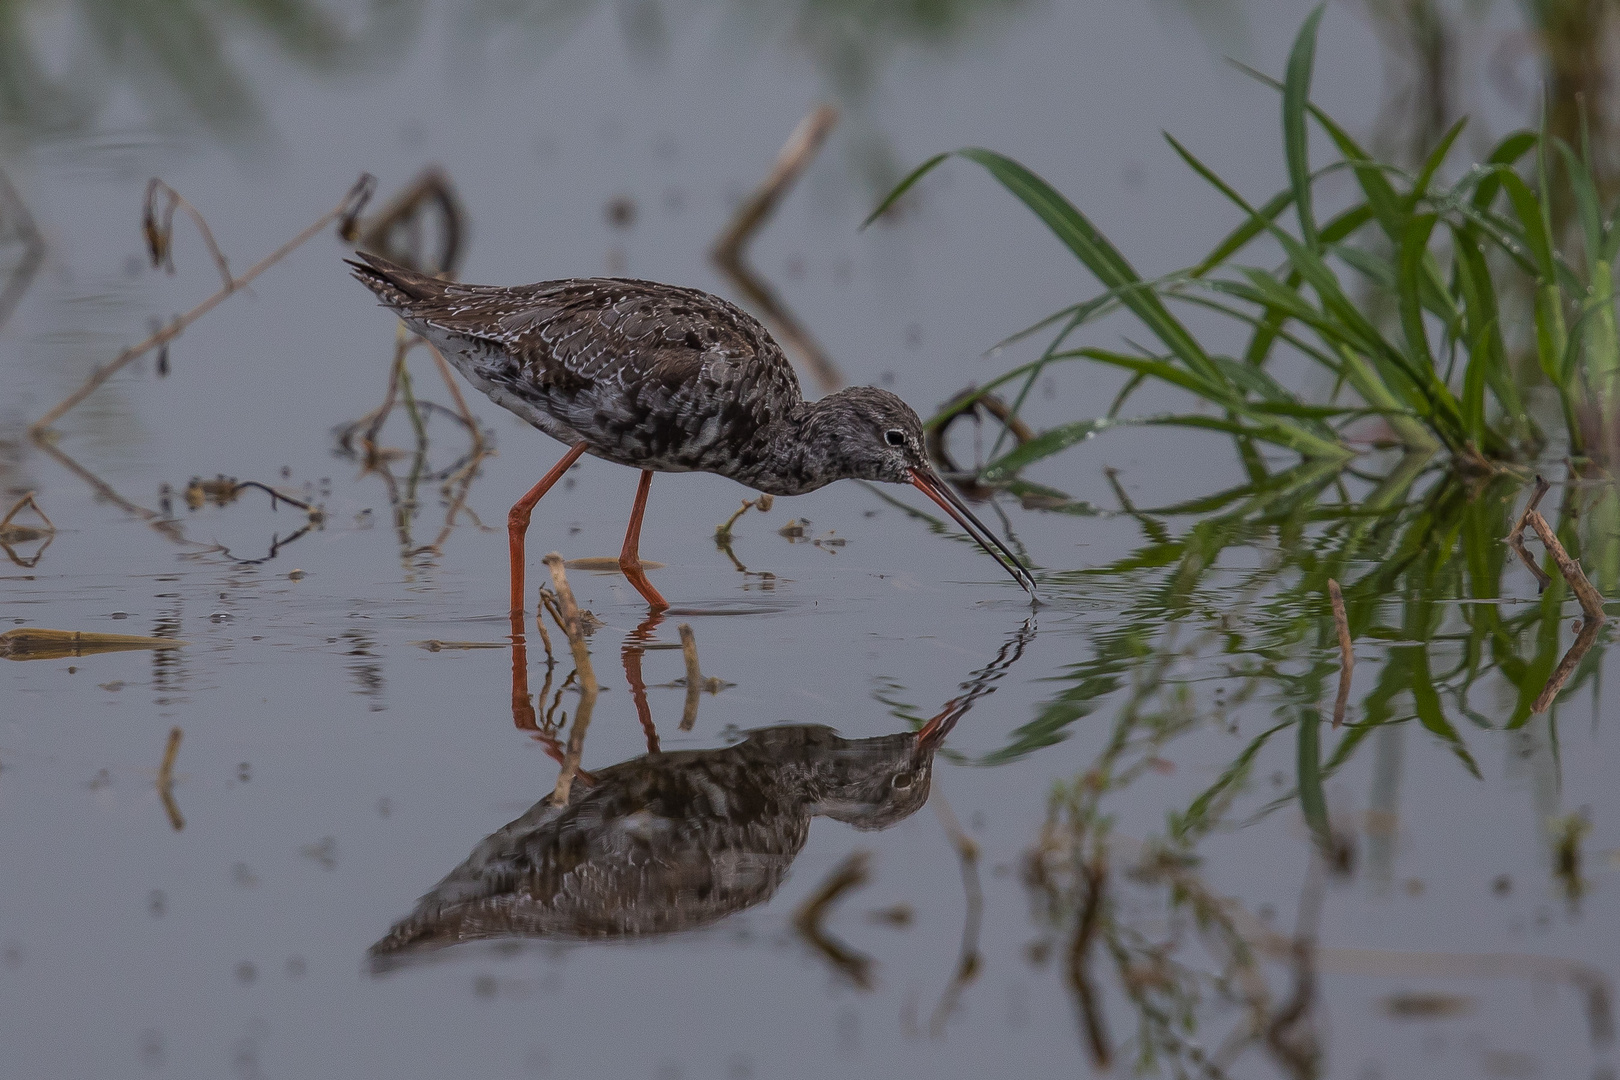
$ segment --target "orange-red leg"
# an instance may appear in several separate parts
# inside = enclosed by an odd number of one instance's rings
[[[510,611],[515,619],[522,614],[524,601],[525,563],[524,540],[534,506],[566,472],[582,454],[586,448],[586,443],[582,441],[571,447],[561,460],[524,496],[510,509],[508,517],[511,588]]]
[[[643,469],[619,561],[620,567],[627,579],[646,600],[655,612],[668,608],[669,604],[657,591],[645,576],[639,557],[639,541],[642,522],[653,472]]]

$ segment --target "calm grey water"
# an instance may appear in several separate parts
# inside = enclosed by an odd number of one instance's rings
[[[479,397],[471,403],[496,440],[449,531],[438,480],[422,480],[403,536],[385,479],[336,454],[332,431],[382,400],[395,326],[339,263],[346,249],[325,232],[203,320],[172,347],[165,379],[143,358],[60,422],[59,448],[104,489],[25,440],[22,428],[158,319],[186,310],[215,286],[206,252],[182,223],[173,278],[145,267],[138,212],[147,177],[159,174],[202,210],[239,271],[335,203],[361,169],[378,175],[385,198],[434,161],[451,175],[471,221],[465,279],[503,283],[615,271],[727,291],[705,251],[807,108],[833,95],[846,104],[840,128],[752,251],[755,263],[855,383],[885,381],[922,411],[1001,369],[986,348],[1093,287],[1022,208],[964,163],[937,174],[900,221],[856,233],[894,171],[954,145],[994,145],[1054,179],[1150,274],[1187,262],[1231,223],[1157,136],[1170,128],[1255,196],[1282,185],[1273,97],[1220,61],[1222,49],[1277,72],[1305,3],[1254,3],[1213,43],[1170,4],[924,5],[950,17],[942,30],[899,14],[850,31],[839,10],[740,5],[558,5],[526,20],[453,0],[444,4],[332,5],[369,44],[326,64],[305,33],[238,14],[211,24],[233,83],[173,80],[132,31],[111,63],[96,50],[112,4],[16,5],[44,75],[88,95],[82,124],[11,136],[4,163],[49,244],[44,268],[0,336],[0,478],[15,495],[32,489],[60,530],[35,567],[0,566],[0,618],[33,627],[178,636],[185,647],[11,663],[0,669],[0,1071],[16,1077],[491,1076],[710,1077],[1085,1075],[1095,1064],[1063,963],[1072,912],[1054,930],[1024,878],[1054,784],[1094,771],[1138,689],[1168,734],[1134,747],[1142,771],[1103,803],[1121,852],[1163,831],[1286,707],[1217,639],[1234,624],[1256,627],[1315,533],[1228,548],[1189,604],[1165,607],[1149,642],[1050,739],[1021,736],[1161,579],[1153,570],[1077,578],[1151,543],[1131,517],[1045,514],[1003,502],[1009,528],[1053,582],[1025,653],[951,733],[929,807],[881,833],[818,819],[778,894],[703,930],[638,943],[462,945],[382,976],[370,973],[365,950],[478,843],[550,791],[558,766],[512,720],[509,650],[426,650],[421,641],[505,642],[505,511],[561,450]],[[1260,927],[1291,935],[1303,898],[1323,890],[1307,1012],[1319,1052],[1295,1064],[1262,1037],[1224,1067],[1226,1076],[1612,1077],[1607,1013],[1620,847],[1609,784],[1613,664],[1602,661],[1548,722],[1501,731],[1516,698],[1506,680],[1482,680],[1463,726],[1478,780],[1442,737],[1414,722],[1381,728],[1326,782],[1329,807],[1356,854],[1348,873],[1324,874],[1292,801],[1294,738],[1264,743],[1228,821],[1197,847],[1196,875]],[[851,483],[777,505],[737,525],[738,572],[709,538],[747,492],[714,476],[678,476],[654,483],[642,550],[677,607],[741,613],[671,617],[654,632],[665,644],[690,620],[705,673],[729,682],[682,732],[679,652],[647,652],[650,709],[665,751],[721,747],[761,725],[827,723],[849,738],[893,733],[939,710],[1030,618],[1023,594],[982,554]],[[1178,1073],[1254,1021],[1223,996],[1188,917],[1116,854],[1118,940],[1180,942],[1194,987],[1172,1052],[1141,1027],[1155,968],[1092,958],[1116,1072]],[[1165,506],[1242,482],[1228,446],[1187,434],[1122,429],[1075,449],[1034,476],[1111,511],[1110,468],[1137,505]],[[647,752],[618,649],[645,611],[618,576],[574,571],[574,590],[605,623],[592,640],[601,693],[583,759],[595,771]],[[528,550],[585,558],[617,553],[635,475],[589,459],[539,506]],[[1325,26],[1318,97],[1363,130],[1379,108],[1378,53],[1368,29],[1336,7]],[[871,961],[871,985],[858,986],[793,930],[793,913],[855,849],[871,851],[872,880],[837,901],[825,929]],[[256,564],[303,516],[251,492],[229,507],[186,508],[180,488],[219,473],[314,493],[327,523]],[[1034,397],[1036,426],[1103,411],[1118,381],[1074,366]],[[1554,820],[1585,810],[1578,898],[1554,874]],[[940,813],[945,801],[979,849],[980,920]],[[1410,637],[1358,640],[1358,699]],[[183,729],[173,784],[176,830],[154,784],[169,729]],[[428,467],[445,470],[466,447],[458,428],[432,417]],[[155,509],[167,483],[184,544],[104,496]],[[1289,1001],[1297,970],[1268,953],[1257,962],[1277,1008]],[[1502,575],[1504,611],[1528,610],[1535,584],[1512,566]],[[1306,666],[1334,655],[1311,638],[1271,660]],[[449,402],[420,353],[411,362],[420,396]],[[616,228],[604,210],[615,196],[634,200],[634,223]],[[979,960],[955,991],[966,926]],[[809,519],[805,543],[778,535],[790,518]],[[1456,590],[1434,601],[1452,623],[1463,615]],[[383,441],[412,443],[397,414]],[[909,922],[868,917],[903,904]]]

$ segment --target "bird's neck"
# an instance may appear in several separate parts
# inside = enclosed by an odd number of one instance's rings
[[[796,495],[815,490],[841,477],[832,419],[838,415],[843,404],[838,393],[814,401],[795,403],[762,433],[763,449],[753,478],[737,477],[761,490],[777,495]]]

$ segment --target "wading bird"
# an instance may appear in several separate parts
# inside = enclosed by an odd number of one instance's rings
[[[940,506],[1033,596],[1034,580],[1011,552],[977,519],[926,462],[921,424],[915,412],[891,392],[869,387],[850,388],[807,403],[785,354],[758,321],[725,300],[697,290],[631,279],[569,279],[512,287],[458,284],[420,274],[363,252],[353,274],[493,401],[570,447],[563,457],[509,512],[512,613],[523,611],[524,538],[534,505],[583,453],[643,470],[619,562],[627,579],[656,611],[669,605],[646,578],[639,556],[639,537],[650,481],[655,472],[711,471],[772,495],[798,495],[845,477],[915,485]]]

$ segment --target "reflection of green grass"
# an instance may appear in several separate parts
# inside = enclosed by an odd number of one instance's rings
[[[1048,364],[1085,360],[1125,372],[1130,377],[1104,421],[1079,418],[989,461],[981,479],[998,482],[1113,423],[1132,391],[1149,379],[1183,390],[1207,406],[1204,410],[1128,421],[1204,429],[1293,451],[1305,458],[1342,460],[1352,455],[1345,430],[1370,414],[1380,417],[1388,439],[1417,451],[1444,450],[1470,467],[1534,456],[1546,441],[1526,402],[1530,382],[1543,378],[1557,393],[1571,451],[1601,456],[1620,441],[1620,339],[1615,328],[1613,266],[1620,244],[1613,208],[1604,208],[1585,156],[1556,138],[1517,132],[1449,187],[1439,176],[1464,125],[1451,128],[1415,174],[1376,160],[1309,98],[1320,9],[1308,19],[1295,44],[1280,91],[1288,188],[1254,206],[1172,137],[1171,144],[1184,161],[1238,209],[1243,222],[1198,263],[1156,280],[1143,280],[1114,244],[1054,188],[1013,160],[983,148],[954,152],[980,165],[1035,213],[1103,285],[1103,293],[1057,313],[1024,333],[1060,326],[1044,354],[983,384],[980,394],[1015,382],[1014,413]],[[1155,347],[1124,350],[1070,344],[1075,334],[1098,316],[1126,310],[1156,339]],[[1269,370],[1279,351],[1304,360],[1330,376],[1334,392],[1325,400],[1310,401],[1281,383]],[[1187,308],[1216,313],[1248,337],[1240,357],[1212,351],[1175,313]],[[1579,266],[1557,250],[1552,227],[1553,195],[1567,192],[1579,208],[1584,256]],[[1323,218],[1316,213],[1321,182],[1346,172],[1358,185],[1351,206]],[[1311,166],[1307,135],[1313,123],[1332,140],[1339,157],[1324,167]],[[875,218],[950,154],[925,161],[883,201]],[[1515,296],[1534,296],[1527,341],[1513,339]],[[1280,267],[1236,261],[1258,243],[1281,259]],[[1388,306],[1399,315],[1389,327],[1375,314]],[[1537,179],[1527,181],[1517,169],[1528,161]]]
[[[1373,805],[1388,816],[1398,803],[1399,772],[1386,762],[1390,739],[1412,731],[1449,749],[1463,775],[1481,779],[1474,749],[1532,723],[1530,709],[1568,642],[1569,590],[1558,576],[1539,599],[1516,603],[1506,594],[1530,580],[1502,543],[1523,496],[1509,479],[1473,483],[1408,455],[1357,499],[1336,488],[1337,464],[1312,462],[1184,506],[1131,511],[1142,527],[1143,546],[1108,566],[1045,575],[1042,589],[1055,604],[1122,597],[1117,612],[1085,629],[1087,655],[1054,677],[1059,691],[982,763],[1011,761],[1063,739],[1087,716],[1103,725],[1086,739],[1099,750],[1052,794],[1048,819],[1026,862],[1026,878],[1044,946],[1066,958],[1085,1040],[1110,1047],[1097,987],[1110,971],[1137,1024],[1128,1044],[1139,1068],[1196,1076],[1215,1045],[1201,1028],[1236,1024],[1219,1047],[1228,1060],[1256,1045],[1282,1063],[1315,1061],[1308,1014],[1312,927],[1323,873],[1346,872],[1355,864],[1355,828],[1327,805],[1326,784],[1374,736]],[[1323,856],[1308,875],[1297,938],[1273,934],[1199,876],[1212,835],[1297,804]],[[1119,795],[1166,760],[1216,765],[1214,779],[1167,813],[1163,831],[1134,841],[1110,836]],[[1567,487],[1556,530],[1576,557],[1581,535],[1608,536],[1620,529],[1610,484],[1599,488]],[[1359,659],[1347,724],[1334,732],[1321,712],[1336,690],[1340,664],[1326,582],[1340,581]],[[1578,827],[1566,816],[1549,822],[1553,877],[1571,898],[1580,895]],[[1293,997],[1273,997],[1254,954],[1257,944],[1296,965]],[[1535,718],[1534,738],[1514,740],[1557,777],[1557,715]],[[1294,784],[1268,800],[1253,774],[1277,767],[1291,740]],[[1602,644],[1583,658],[1560,699],[1596,687]],[[1370,873],[1387,879],[1389,853],[1368,827]],[[1284,1075],[1321,1075],[1313,1066]]]

